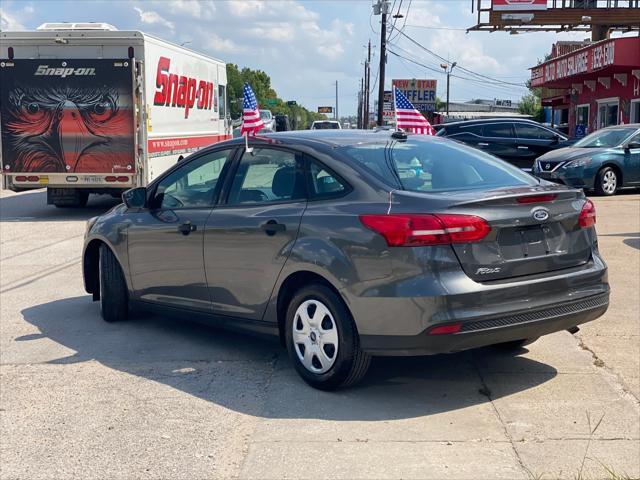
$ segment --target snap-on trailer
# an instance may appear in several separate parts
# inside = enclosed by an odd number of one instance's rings
[[[177,161],[180,156],[231,137],[226,105],[226,67],[223,62],[138,31],[119,31],[110,25],[96,23],[54,24],[48,23],[30,32],[1,32],[0,37],[0,120],[3,188],[18,191],[47,187],[47,203],[59,206],[85,206],[89,193],[108,193],[116,196],[128,188],[145,185]]]

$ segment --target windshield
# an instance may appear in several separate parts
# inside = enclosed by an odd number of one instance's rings
[[[272,119],[272,115],[271,111],[267,110],[261,110],[260,112],[260,116],[262,120],[270,120]]]
[[[626,138],[633,134],[636,130],[635,128],[616,128],[614,129],[607,129],[594,132],[580,140],[573,145],[574,147],[589,148],[595,147],[606,148],[615,147],[623,143]]]
[[[406,141],[356,145],[341,148],[347,155],[372,172],[388,184],[407,190],[420,192],[483,189],[519,186],[538,186],[538,181],[533,177],[497,158],[461,144],[447,140],[420,140],[411,138]]]
[[[340,127],[338,123],[339,122],[332,122],[327,121],[323,122],[314,122],[312,129],[339,129]]]

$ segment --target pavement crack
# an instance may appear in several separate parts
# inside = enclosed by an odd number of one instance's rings
[[[594,366],[604,370],[609,375],[610,375],[615,382],[617,387],[626,394],[631,396],[635,400],[636,404],[640,404],[640,398],[632,391],[626,385],[622,377],[603,361],[592,348],[589,347],[582,336],[576,335],[579,347],[584,350],[590,353],[592,357]]]
[[[490,388],[488,386],[475,358],[475,354],[472,352],[473,363],[474,367],[482,385],[478,392],[487,397],[495,414],[503,428],[504,434],[511,446],[520,468],[531,478],[536,478],[535,474],[529,470],[522,459],[515,445],[515,442],[507,427],[507,426],[493,400]]]

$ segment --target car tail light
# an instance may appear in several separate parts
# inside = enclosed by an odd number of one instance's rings
[[[28,176],[27,179],[30,182],[37,182],[39,181],[39,177],[37,176]]]
[[[27,181],[27,177],[25,176],[19,175],[14,178],[15,181],[20,182],[25,182]]]
[[[595,225],[596,221],[596,212],[595,205],[588,199],[584,204],[580,213],[579,218],[579,223],[580,227],[585,228]]]
[[[118,176],[117,179],[118,182],[127,182],[129,179],[129,177],[125,176]]]
[[[383,236],[389,247],[438,245],[456,243],[466,243],[480,241],[490,232],[491,228],[485,220],[479,217],[470,215],[448,214],[392,214],[388,215],[361,215],[360,220],[366,227]]]
[[[541,203],[550,202],[554,200],[558,196],[555,194],[541,194],[543,195],[538,195],[521,197],[517,198],[517,202],[521,204]]]
[[[115,176],[106,176],[105,179],[106,182],[115,182],[117,181],[117,177]]]
[[[458,333],[461,329],[462,324],[459,322],[450,324],[437,326],[428,331],[428,335],[434,335],[449,334]]]

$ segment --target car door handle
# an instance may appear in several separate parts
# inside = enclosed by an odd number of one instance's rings
[[[481,142],[477,143],[478,146],[489,146],[489,143]]]
[[[182,233],[184,236],[189,235],[192,231],[196,231],[197,229],[197,225],[193,225],[190,221],[186,221],[178,227],[178,231]]]
[[[271,236],[275,235],[275,233],[285,231],[287,225],[279,223],[275,220],[270,220],[259,227],[267,234]]]
[[[529,149],[528,146],[519,146],[516,148],[523,150],[527,150]]]

